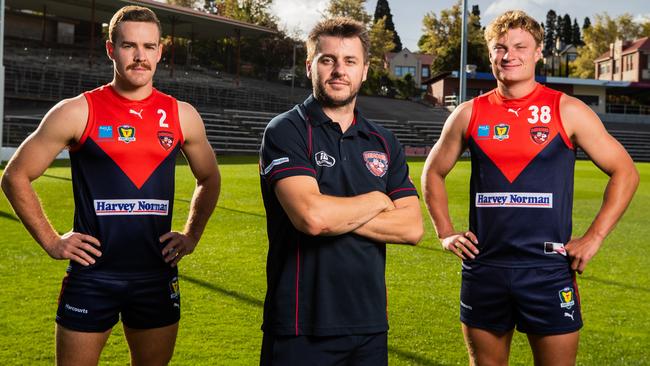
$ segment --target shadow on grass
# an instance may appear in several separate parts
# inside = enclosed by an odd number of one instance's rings
[[[588,276],[577,277],[579,281],[590,281],[599,283],[618,287],[626,289],[635,290],[650,293],[650,288],[639,286],[631,285],[627,283],[617,281],[602,279],[596,277]]]
[[[226,289],[218,286],[212,283],[195,278],[190,276],[184,275],[178,276],[183,280],[191,283],[208,289],[219,293],[225,295],[234,299],[253,306],[259,307],[263,307],[263,301],[259,299],[231,290]]]
[[[393,354],[398,356],[403,359],[407,360],[414,363],[418,365],[429,366],[440,366],[444,364],[442,364],[426,358],[413,352],[401,350],[389,345],[388,347],[388,351]]]
[[[73,180],[69,177],[65,177],[53,175],[47,174],[43,174],[42,177],[44,177],[56,179],[68,181],[69,181]]]
[[[20,221],[16,216],[11,213],[0,211],[0,218],[7,219],[18,222]]]

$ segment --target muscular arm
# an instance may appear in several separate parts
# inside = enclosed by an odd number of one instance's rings
[[[394,200],[395,210],[384,211],[373,218],[353,231],[354,233],[376,241],[385,243],[406,244],[416,245],[422,237],[423,231],[422,216],[420,211],[419,200],[415,195]]]
[[[621,144],[608,133],[596,114],[582,102],[575,98],[564,95],[560,102],[560,111],[566,132],[578,146],[582,148],[595,164],[610,177],[605,190],[601,207],[592,223],[583,236],[572,240],[566,246],[567,252],[572,260],[572,268],[581,274],[586,265],[597,252],[606,236],[610,233],[628,206],[635,192],[639,182],[639,175],[630,157]]]
[[[216,205],[220,191],[221,178],[215,155],[207,139],[203,122],[197,111],[187,103],[179,102],[179,114],[183,135],[185,140],[182,150],[189,163],[192,172],[196,180],[196,186],[192,198],[188,218],[182,233],[174,232],[167,233],[160,237],[161,242],[169,240],[162,252],[166,261],[175,266],[182,257],[193,252]]]
[[[56,259],[72,259],[83,265],[93,264],[94,260],[88,253],[98,256],[102,254],[92,245],[99,246],[99,242],[91,236],[74,233],[70,233],[60,236],[51,225],[46,216],[37,195],[30,183],[40,177],[63,148],[79,140],[83,134],[87,119],[88,111],[87,103],[82,95],[72,99],[64,100],[51,109],[46,115],[35,132],[23,142],[7,165],[1,181],[2,188],[10,203],[23,224],[32,236],[50,256]]]
[[[453,252],[464,260],[466,255],[472,257],[479,252],[475,246],[476,238],[472,232],[460,233],[455,231],[449,214],[448,203],[448,198],[445,185],[445,179],[466,147],[464,137],[471,118],[472,101],[461,104],[448,118],[440,137],[428,156],[424,166],[421,180],[424,200],[439,238],[444,248]]]
[[[375,191],[352,197],[338,197],[321,194],[316,180],[309,176],[292,176],[277,181],[275,185],[275,191],[279,201],[294,226],[300,231],[313,236],[322,235],[332,236],[347,233],[353,231],[369,221],[382,212],[395,208],[391,200],[383,193]]]

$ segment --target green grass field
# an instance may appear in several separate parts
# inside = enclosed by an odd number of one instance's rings
[[[217,208],[195,253],[181,262],[182,319],[175,355],[172,361],[173,365],[257,365],[262,334],[260,328],[265,287],[265,264],[267,247],[264,210],[259,189],[256,158],[222,157],[220,161],[223,180],[222,193]],[[585,325],[582,332],[578,361],[579,365],[650,365],[650,255],[647,250],[650,236],[650,164],[637,164],[641,174],[641,185],[626,215],[579,280]],[[387,256],[387,276],[390,320],[389,351],[391,365],[467,365],[467,357],[460,330],[458,297],[460,278],[460,263],[454,256],[441,250],[427,218],[425,238],[418,247],[390,246]],[[0,279],[0,365],[50,365],[54,363],[54,320],[57,296],[67,263],[50,259],[25,231],[3,196],[0,200]],[[54,225],[60,232],[68,231],[72,224],[73,206],[69,168],[62,162],[36,181],[35,186]],[[579,235],[586,229],[599,206],[607,177],[590,163],[581,161],[576,166],[574,217],[574,233]],[[448,179],[452,217],[458,228],[463,228],[467,221],[469,162],[460,162]],[[187,165],[178,165],[174,228],[182,229],[194,183]],[[101,358],[101,365],[127,365],[130,357],[119,324],[112,334]],[[524,335],[515,334],[510,360],[512,365],[532,365],[532,357]],[[423,162],[415,159],[410,164],[412,176],[418,185]]]

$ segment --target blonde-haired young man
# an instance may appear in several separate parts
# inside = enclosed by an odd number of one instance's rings
[[[543,30],[537,21],[521,11],[508,11],[494,20],[485,30],[492,70],[497,82],[497,88],[461,105],[449,116],[440,138],[428,156],[422,176],[422,185],[426,203],[443,247],[462,259],[462,282],[460,300],[461,321],[471,365],[507,365],[510,343],[515,328],[527,334],[536,365],[575,365],[580,329],[582,325],[580,303],[574,272],[582,273],[628,206],[638,184],[638,174],[628,153],[605,129],[595,113],[578,99],[540,85],[535,80],[535,65],[540,58]],[[601,208],[587,231],[581,237],[571,238],[571,224],[576,147],[582,148],[600,169],[610,176]],[[469,230],[460,231],[454,228],[450,218],[444,180],[466,148],[471,151],[472,167],[470,198]]]

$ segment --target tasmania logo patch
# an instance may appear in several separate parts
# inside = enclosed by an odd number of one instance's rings
[[[566,287],[559,291],[560,303],[561,308],[567,309],[571,309],[574,305],[575,304],[574,297],[574,292],[572,288],[570,287]]]
[[[532,140],[536,143],[541,145],[542,144],[546,143],[548,141],[549,133],[549,127],[539,126],[537,127],[532,127],[530,130],[530,135]]]
[[[120,125],[122,126],[118,126],[118,136],[119,134],[118,140],[127,143],[127,144],[131,142],[136,141],[136,136],[135,138],[136,131],[135,127],[133,127],[129,125]]]
[[[169,150],[173,145],[174,141],[174,136],[172,132],[164,131],[159,131],[157,135],[158,135],[158,139],[160,143],[160,144],[165,150]]]
[[[494,134],[493,139],[497,140],[502,141],[509,138],[509,135],[508,135],[510,127],[508,124],[501,123],[494,126]]]
[[[383,177],[388,169],[388,163],[387,154],[375,151],[367,151],[362,154],[367,168],[372,174],[378,177]]]

